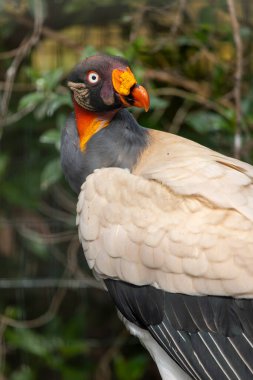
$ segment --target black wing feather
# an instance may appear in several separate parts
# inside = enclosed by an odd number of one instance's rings
[[[109,292],[119,310],[129,321],[134,323],[143,328],[145,328],[150,325],[155,325],[161,323],[164,315],[164,295],[160,290],[153,287],[143,286],[138,287],[134,285],[125,282],[106,279],[104,281]]]
[[[213,296],[192,296],[171,293],[149,286],[139,286],[116,280],[106,279],[105,283],[111,296],[117,307],[126,319],[147,330],[159,344],[177,364],[195,380],[253,380],[253,300]]]

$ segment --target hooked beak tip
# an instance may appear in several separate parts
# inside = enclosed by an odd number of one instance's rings
[[[133,105],[140,108],[144,108],[146,112],[149,110],[150,104],[150,99],[149,95],[147,91],[143,86],[139,85],[135,85],[135,86],[131,92],[132,98],[133,96],[134,101]]]

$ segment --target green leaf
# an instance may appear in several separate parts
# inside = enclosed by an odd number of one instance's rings
[[[35,378],[34,374],[30,367],[24,366],[24,364],[21,368],[12,373],[10,380],[34,380]]]
[[[112,55],[119,56],[125,58],[125,54],[119,49],[115,47],[106,47],[105,49],[105,53]]]
[[[9,317],[10,318],[14,319],[18,319],[22,318],[23,314],[23,312],[21,308],[16,306],[7,306],[4,311],[4,315]]]
[[[80,55],[80,59],[84,59],[90,56],[94,55],[98,53],[97,49],[96,49],[92,46],[89,45],[87,46],[82,50]]]
[[[51,129],[43,133],[40,137],[39,141],[44,144],[55,144],[55,145],[59,142],[60,138],[60,131],[56,129]]]
[[[22,226],[17,229],[20,234],[24,239],[23,243],[27,250],[27,251],[32,252],[32,254],[42,259],[46,259],[48,257],[49,253],[48,247],[46,241],[41,236],[41,235],[31,229]]]
[[[36,109],[34,113],[36,118],[39,120],[45,119],[47,116],[47,112],[50,106],[51,102],[50,96],[44,99],[44,100]]]
[[[0,188],[0,194],[12,207],[17,206],[30,209],[37,206],[37,202],[39,198],[40,182],[40,167],[37,163],[37,170],[33,167],[33,163],[31,160],[31,165],[26,164],[26,171],[24,172],[23,166],[18,167],[18,170],[15,171],[15,175],[9,177],[8,181],[2,181]]]
[[[63,373],[62,372],[63,380],[68,380],[72,379],[77,380],[83,380],[87,378],[84,375],[84,371],[81,369],[65,367]]]
[[[252,29],[250,27],[246,26],[241,26],[240,29],[240,33],[241,37],[245,39],[248,38],[246,39],[252,38]]]
[[[142,378],[144,374],[146,367],[147,361],[147,357],[143,355],[138,355],[133,358],[127,359],[120,355],[115,358],[114,363],[115,367],[115,371],[117,375],[117,379],[120,380],[138,380]]]
[[[3,177],[6,171],[9,161],[9,157],[5,154],[1,154],[0,157],[0,180]]]
[[[86,353],[88,351],[88,347],[84,339],[82,340],[77,340],[65,341],[64,344],[61,349],[61,353],[63,354],[65,358],[70,358],[80,354]]]
[[[62,68],[58,68],[53,71],[51,71],[45,74],[43,78],[44,78],[45,82],[46,82],[47,88],[52,90],[53,89],[58,85],[62,78],[63,74],[63,70]]]
[[[58,158],[54,160],[49,162],[44,169],[41,175],[41,189],[44,190],[45,190],[50,186],[55,183],[60,179],[62,174],[60,162]]]
[[[50,92],[55,89],[61,80],[63,75],[63,70],[62,68],[58,68],[52,71],[44,72],[44,74],[36,78],[36,86],[39,91]]]
[[[190,36],[184,35],[186,36],[181,36],[176,39],[178,45],[181,46],[197,47],[201,47],[201,43],[195,38]]]
[[[193,112],[188,115],[186,119],[186,122],[196,131],[201,134],[204,134],[212,132],[223,131],[232,131],[231,124],[222,116],[218,114],[212,112],[206,111],[199,111],[197,112]]]
[[[41,92],[32,92],[34,93],[30,93],[22,97],[19,103],[19,107],[18,105],[19,110],[26,108],[30,106],[36,106],[40,104],[45,98],[45,94]]]
[[[157,110],[158,109],[165,109],[169,104],[169,100],[163,99],[153,95],[151,95],[150,98],[150,108],[153,109]]]
[[[6,337],[9,345],[27,352],[39,357],[46,358],[51,351],[52,354],[55,350],[59,350],[63,344],[63,340],[58,337],[47,337],[37,333],[35,331],[27,329],[9,329],[6,334]]]
[[[47,116],[52,116],[59,108],[63,106],[67,106],[72,107],[72,102],[71,97],[69,93],[63,94],[65,95],[60,95],[56,93],[53,97],[52,95],[50,101],[48,104],[47,112]]]

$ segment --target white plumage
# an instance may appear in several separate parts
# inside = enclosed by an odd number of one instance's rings
[[[224,156],[197,144],[173,135],[153,132],[153,140],[131,175],[128,170],[116,168],[100,169],[88,177],[82,188],[78,205],[78,216],[79,234],[89,266],[101,277],[110,277],[130,282],[137,285],[150,284],[170,292],[177,292],[198,295],[219,295],[247,297],[253,297],[253,168],[246,163]]]

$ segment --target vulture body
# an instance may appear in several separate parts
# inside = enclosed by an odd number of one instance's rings
[[[61,160],[65,176],[73,189],[80,194],[77,207],[77,221],[80,239],[89,266],[104,283],[116,306],[122,319],[132,333],[139,337],[155,360],[163,380],[189,379],[200,380],[249,380],[253,378],[253,167],[236,159],[230,158],[181,137],[141,127],[125,108],[130,105],[148,108],[148,96],[144,88],[138,85],[126,61],[117,57],[99,55],[89,58],[77,66],[70,75],[68,84],[73,93],[75,113],[70,116],[62,136]]]

